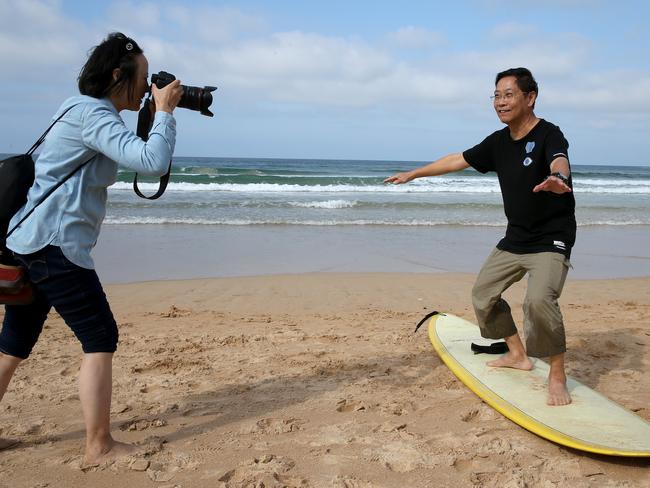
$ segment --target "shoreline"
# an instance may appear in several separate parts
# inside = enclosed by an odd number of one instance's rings
[[[440,226],[435,228],[334,226],[318,227],[281,225],[275,226],[201,226],[185,224],[143,225],[127,225],[114,224],[104,226],[97,247],[93,253],[98,274],[104,283],[124,283],[163,280],[292,274],[319,272],[384,272],[433,273],[456,272],[476,274],[505,231],[499,227],[466,227]],[[650,276],[650,248],[643,243],[650,242],[650,226],[610,227],[578,228],[578,239],[572,253],[569,280],[638,277]]]

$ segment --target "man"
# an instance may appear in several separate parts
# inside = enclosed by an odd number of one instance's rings
[[[497,74],[493,99],[497,116],[507,127],[493,133],[476,146],[461,153],[451,154],[423,167],[388,177],[384,183],[402,184],[420,177],[435,176],[462,170],[470,166],[482,173],[494,171],[498,176],[508,223],[506,234],[483,265],[472,291],[472,298],[482,337],[494,339],[504,338],[510,351],[500,358],[486,364],[490,366],[532,370],[533,364],[529,357],[550,357],[547,404],[557,406],[570,404],[571,397],[567,388],[564,361],[566,347],[564,327],[558,302],[570,264],[569,259],[576,232],[575,209],[568,157],[568,143],[559,128],[535,115],[534,108],[538,93],[537,84],[528,68],[513,68]],[[518,334],[508,304],[501,296],[508,287],[522,279],[527,272],[529,276],[524,308],[525,348]]]

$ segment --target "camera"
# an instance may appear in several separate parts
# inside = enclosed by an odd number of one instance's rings
[[[213,99],[211,92],[215,91],[216,87],[210,86],[198,87],[181,85],[183,92],[181,99],[177,106],[181,108],[185,108],[198,111],[203,115],[211,117],[214,115],[209,109]],[[152,84],[154,84],[160,89],[164,87],[176,79],[174,75],[165,71],[161,71],[156,74],[153,74],[151,78]]]

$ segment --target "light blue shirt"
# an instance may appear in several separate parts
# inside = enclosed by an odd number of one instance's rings
[[[7,241],[7,247],[18,254],[31,254],[49,245],[58,246],[70,261],[83,268],[94,269],[94,264],[90,252],[96,243],[106,211],[107,188],[116,181],[118,164],[144,175],[160,176],[166,173],[174,150],[176,133],[174,116],[165,112],[156,112],[148,140],[144,141],[126,126],[110,100],[76,95],[65,101],[53,119],[57,118],[67,107],[72,107],[51,130],[42,146],[42,150],[35,164],[35,181],[28,193],[28,201],[11,220],[9,230],[38,202],[49,189],[89,158],[94,158],[46,199],[14,232]]]

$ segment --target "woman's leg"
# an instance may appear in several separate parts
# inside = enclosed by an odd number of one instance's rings
[[[0,401],[1,401],[18,366],[24,359],[28,358],[41,332],[50,307],[44,295],[35,290],[34,301],[28,305],[6,305],[2,329],[0,333]],[[10,447],[18,443],[18,440],[0,439],[0,450]]]
[[[16,369],[20,363],[23,359],[5,354],[0,352],[0,401],[1,401],[7,389],[9,383]]]
[[[84,354],[79,375],[79,393],[84,421],[86,428],[86,455],[92,459],[109,452],[112,446],[112,438],[110,434],[110,410],[112,391],[112,353],[92,353]]]
[[[79,391],[85,425],[87,429],[86,452],[85,460],[87,464],[97,464],[128,453],[131,447],[114,441],[110,433],[110,408],[112,392],[112,358],[118,343],[118,329],[101,284],[94,270],[82,268],[70,262],[58,247],[49,246],[42,251],[47,277],[36,285],[72,330],[80,342],[84,353],[79,378]],[[35,281],[32,276],[34,265],[30,270],[30,278]]]
[[[1,353],[0,354],[0,401],[1,401],[7,389],[9,383],[17,367],[23,359]],[[4,439],[0,438],[0,451],[15,445],[18,441],[11,439]]]
[[[129,445],[117,442],[112,437],[110,433],[110,411],[112,392],[112,353],[86,353],[83,358],[79,378],[79,393],[86,431],[85,464],[97,464],[133,452],[135,448]]]

